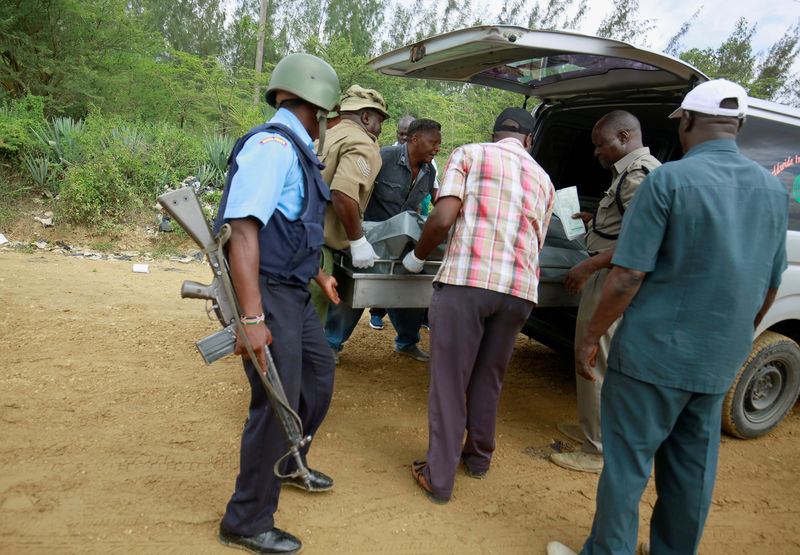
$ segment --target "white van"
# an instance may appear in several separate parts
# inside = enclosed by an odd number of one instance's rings
[[[403,77],[458,81],[509,90],[541,101],[533,111],[536,122],[532,154],[550,175],[557,188],[577,186],[583,211],[593,211],[609,184],[610,175],[594,160],[590,129],[601,116],[614,109],[624,109],[636,115],[642,123],[644,143],[662,163],[682,157],[676,121],[667,118],[691,88],[709,77],[681,60],[613,40],[565,32],[531,30],[514,26],[495,25],[469,28],[436,36],[388,53],[372,60],[369,65],[380,73]],[[754,438],[774,428],[793,407],[800,389],[800,212],[800,109],[751,98],[747,119],[737,141],[741,152],[771,171],[791,190],[787,247],[789,264],[775,302],[756,331],[753,349],[726,398],[723,410],[723,429],[736,437]],[[582,241],[567,241],[559,232],[559,225],[551,225],[541,254],[542,278],[539,294],[540,302],[522,332],[556,349],[572,352],[577,298],[568,294],[561,284],[568,268],[585,256]]]

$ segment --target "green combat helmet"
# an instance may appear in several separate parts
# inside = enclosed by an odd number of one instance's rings
[[[320,108],[317,114],[319,125],[319,152],[322,152],[328,112],[339,108],[340,86],[338,77],[334,69],[326,62],[320,58],[306,53],[293,53],[280,60],[272,72],[266,94],[266,100],[272,107],[276,107],[276,95],[278,90],[285,91],[294,95],[311,104]]]

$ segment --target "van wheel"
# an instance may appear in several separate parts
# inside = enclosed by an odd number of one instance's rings
[[[736,437],[747,439],[759,437],[772,429],[780,423],[793,406],[800,392],[800,348],[796,342],[785,336],[771,331],[765,331],[755,340],[750,354],[741,369],[736,380],[724,399],[722,417],[722,427],[724,431]]]

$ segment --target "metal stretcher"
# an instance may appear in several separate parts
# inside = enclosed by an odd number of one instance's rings
[[[365,270],[353,268],[350,257],[342,253],[334,253],[334,276],[338,282],[337,287],[341,300],[355,308],[377,307],[388,308],[423,308],[428,307],[433,289],[431,284],[436,273],[441,265],[441,261],[426,261],[422,274],[411,274],[405,270],[401,260],[377,260],[372,268]]]

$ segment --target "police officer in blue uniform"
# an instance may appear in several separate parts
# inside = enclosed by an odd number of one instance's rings
[[[305,435],[314,435],[325,416],[333,393],[334,362],[318,317],[310,301],[307,283],[314,277],[333,303],[338,301],[334,279],[318,270],[325,210],[330,193],[319,172],[322,166],[313,150],[313,141],[318,138],[323,143],[327,114],[339,104],[340,84],[334,68],[315,56],[299,53],[281,59],[272,74],[265,98],[278,111],[270,121],[252,129],[235,143],[215,229],[228,221],[232,228],[228,256],[233,283],[241,306],[245,333],[262,368],[266,368],[265,344],[269,346],[290,406],[299,414]],[[253,362],[244,359],[244,366],[251,388],[249,419],[242,433],[239,476],[218,532],[221,543],[256,553],[297,553],[303,547],[299,539],[273,525],[282,483],[314,491],[324,491],[333,487],[333,479],[313,469],[309,488],[298,478],[278,478],[272,467],[287,451],[284,435]],[[279,465],[282,475],[295,471],[291,456]],[[248,358],[241,336],[234,352]],[[305,446],[301,455],[305,459],[309,447]]]

